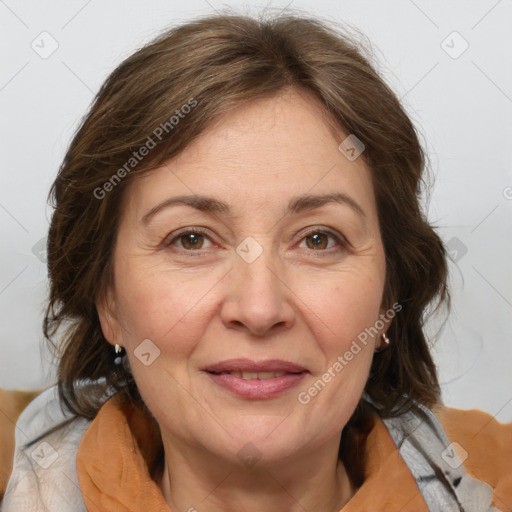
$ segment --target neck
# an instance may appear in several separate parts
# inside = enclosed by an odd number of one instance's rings
[[[263,459],[250,468],[229,460],[222,460],[217,456],[181,447],[174,441],[172,446],[164,441],[165,455],[163,468],[156,480],[168,505],[172,511],[211,512],[259,511],[274,512],[286,510],[292,512],[311,510],[318,512],[328,512],[339,511],[357,491],[350,481],[342,461],[338,459],[339,438],[299,458],[283,462],[263,464]]]

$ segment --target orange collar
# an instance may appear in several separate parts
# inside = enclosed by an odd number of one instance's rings
[[[164,499],[159,487],[150,475],[150,470],[157,461],[162,449],[159,431],[154,421],[144,408],[123,401],[120,395],[115,395],[103,405],[82,439],[77,452],[77,472],[87,512],[120,512],[145,510],[171,512]],[[366,478],[363,484],[351,500],[343,507],[342,512],[429,512],[413,477],[394,444],[384,423],[377,417],[374,426],[367,439],[365,453]]]

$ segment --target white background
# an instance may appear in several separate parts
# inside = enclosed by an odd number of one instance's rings
[[[361,29],[372,41],[384,75],[403,100],[410,115],[425,137],[436,182],[427,206],[429,218],[452,250],[456,262],[450,263],[453,311],[433,348],[442,383],[444,403],[453,407],[483,409],[503,421],[512,421],[512,257],[512,173],[512,67],[511,56],[512,0],[449,1],[396,0],[348,1],[311,0],[261,3],[188,0],[185,8],[171,1],[78,1],[0,0],[0,104],[1,108],[0,197],[1,250],[0,291],[0,388],[33,388],[52,384],[54,377],[40,329],[47,288],[46,267],[37,250],[47,232],[50,209],[46,203],[48,191],[80,118],[84,115],[100,85],[118,63],[164,28],[228,6],[244,13],[256,13],[262,6],[298,8],[340,22],[347,22]],[[52,49],[52,45],[59,45],[51,55],[39,55]]]

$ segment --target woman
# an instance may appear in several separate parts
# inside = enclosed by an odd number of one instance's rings
[[[58,385],[36,398],[19,418],[13,470],[4,501],[4,510],[173,511],[281,510],[340,511],[511,510],[512,502],[512,425],[501,425],[481,411],[464,412],[442,407],[438,381],[423,329],[426,308],[448,302],[446,254],[440,239],[422,215],[417,197],[425,159],[414,128],[392,91],[386,86],[352,39],[316,20],[290,14],[264,20],[232,15],[218,15],[194,21],[168,32],[127,59],[108,78],[74,138],[52,188],[55,209],[49,233],[48,260],[51,288],[44,333],[50,339],[62,338]]]

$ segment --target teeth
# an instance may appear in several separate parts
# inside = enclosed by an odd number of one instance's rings
[[[240,372],[235,371],[231,372],[226,372],[236,377],[241,378],[244,380],[256,380],[254,379],[263,380],[275,378],[282,376],[286,374],[286,372]]]

